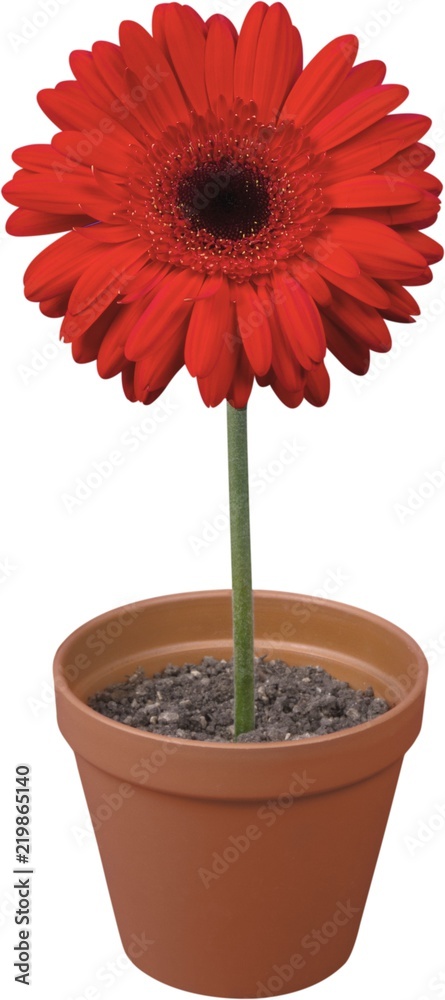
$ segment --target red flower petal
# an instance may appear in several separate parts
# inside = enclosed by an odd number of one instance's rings
[[[405,205],[419,202],[421,193],[415,186],[389,174],[384,176],[376,175],[368,175],[352,178],[346,181],[341,181],[325,188],[324,193],[333,209],[393,205]]]
[[[99,375],[105,379],[113,377],[123,370],[127,366],[128,362],[125,356],[125,345],[127,338],[147,307],[147,300],[139,300],[127,306],[120,304],[115,317],[104,336],[97,358],[97,367]]]
[[[236,333],[236,316],[235,307],[232,302],[232,311],[229,336],[223,339],[223,345],[218,362],[209,375],[203,378],[198,378],[198,385],[201,396],[206,406],[213,407],[219,405],[229,394],[238,365],[242,350],[242,346],[239,342],[239,337]]]
[[[91,222],[91,220],[85,225],[74,225],[75,230],[87,240],[100,244],[114,244],[130,242],[135,240],[135,230],[134,226],[121,224],[112,225],[108,225],[104,223]]]
[[[276,379],[271,382],[272,389],[283,404],[290,408],[296,408],[301,404],[304,398],[304,387],[296,393],[289,393]]]
[[[399,169],[401,176],[404,176],[402,169],[402,161],[405,168],[409,171],[413,168],[420,170],[424,170],[434,161],[436,153],[432,148],[420,142],[416,142],[411,145],[400,153],[397,159],[400,165]],[[383,164],[381,169],[385,169]]]
[[[23,168],[28,171],[39,173],[48,173],[54,179],[59,179],[59,169],[63,175],[67,170],[67,165],[66,158],[56,151],[51,144],[35,144],[22,147],[14,151],[12,155],[14,162]],[[76,172],[82,176],[86,176],[87,172],[85,168],[81,162],[73,162],[70,166],[69,173]]]
[[[411,184],[439,195],[443,186],[440,180],[431,174],[425,172],[427,167],[432,161],[435,155],[433,150],[423,144],[417,143],[403,150],[380,165],[376,167],[376,172],[392,180],[401,179]]]
[[[294,26],[292,26],[292,71],[289,80],[289,93],[302,72],[303,64],[303,55],[301,35],[298,29]]]
[[[440,206],[440,202],[436,195],[420,191],[420,196],[416,204],[388,207],[369,207],[366,213],[369,218],[390,227],[409,225],[414,225],[419,228],[425,228],[436,220]],[[362,214],[362,210],[352,210],[351,214]]]
[[[395,281],[382,281],[382,284],[388,296],[389,302],[389,308],[385,311],[393,315],[397,312],[401,318],[409,320],[413,316],[420,315],[420,308],[416,301],[405,288]]]
[[[116,96],[122,84],[126,67],[126,63],[124,59],[119,45],[106,41],[98,41],[93,44],[92,49],[93,62],[101,79],[103,80],[107,88]]]
[[[329,375],[323,362],[307,374],[304,396],[312,405],[319,407],[325,405],[329,397],[330,387],[330,382]]]
[[[341,104],[320,121],[311,131],[311,140],[316,151],[323,151],[328,150],[344,142],[382,118],[404,101],[408,95],[408,91],[406,87],[399,85],[382,85],[364,91]]]
[[[88,167],[92,165],[100,169],[113,174],[126,176],[129,171],[130,165],[135,162],[130,150],[129,144],[122,145],[113,137],[103,135],[102,138],[97,137],[95,143],[88,140],[82,132],[70,131],[58,132],[53,138],[52,145],[63,157],[65,168],[70,164],[80,163]]]
[[[267,4],[259,0],[248,11],[241,28],[236,49],[234,71],[234,96],[240,98],[247,103],[252,100],[257,46],[262,24],[268,9]]]
[[[85,334],[72,343],[71,348],[73,357],[76,362],[83,364],[96,360],[104,335],[115,314],[117,308],[114,303],[99,317],[98,317]]]
[[[223,341],[231,334],[231,305],[228,282],[224,280],[218,290],[210,299],[202,298],[195,302],[189,323],[186,341],[184,358],[186,366],[192,376],[206,377],[210,374],[218,361],[222,349]],[[202,293],[204,292],[209,279],[203,285]]]
[[[75,215],[61,215],[19,208],[9,217],[6,223],[6,233],[15,236],[29,236],[65,232],[77,226],[85,226],[90,224],[92,220],[89,216]]]
[[[369,368],[370,356],[369,348],[359,341],[350,336],[329,318],[324,315],[323,320],[328,349],[348,370],[357,375],[365,375]]]
[[[164,13],[164,27],[166,43],[169,51],[170,61],[180,85],[186,96],[188,107],[202,114],[208,109],[208,101],[205,80],[205,27],[200,17],[191,8],[175,3],[169,3]]]
[[[134,379],[135,363],[128,363],[122,372],[122,385],[125,395],[130,402],[136,402],[136,396],[134,388]]]
[[[141,84],[147,91],[147,101],[159,127],[163,131],[168,124],[187,119],[188,109],[170,65],[158,45],[144,28],[135,22],[131,21],[124,21],[120,26],[120,42],[123,55],[127,65],[138,77]]]
[[[289,269],[291,273],[309,294],[318,304],[326,306],[330,304],[331,296],[329,289],[319,271],[319,266],[308,258],[305,260],[297,261],[289,263]]]
[[[12,180],[3,187],[3,195],[6,200],[21,207],[52,214],[59,213],[71,215],[76,214],[82,214],[82,210],[93,217],[97,217],[96,205],[98,211],[104,213],[111,221],[113,209],[111,199],[104,197],[92,176],[75,174],[64,176],[59,183],[54,183],[54,179],[48,174],[33,174],[26,171],[19,171]]]
[[[271,309],[269,319],[269,324],[271,329],[273,350],[272,366],[278,380],[286,391],[292,393],[303,393],[305,378],[306,373],[295,357],[294,353],[289,346],[286,338],[277,319],[276,314],[271,303]]]
[[[254,379],[254,373],[245,352],[240,352],[236,373],[227,394],[228,401],[233,407],[242,409],[246,407],[250,396]]]
[[[95,268],[85,271],[77,282],[70,299],[69,308],[70,313],[74,316],[97,304],[98,299],[103,300],[104,294],[112,292],[114,298],[122,294],[125,290],[131,277],[145,264],[146,251],[138,239],[132,242],[110,247],[102,248],[100,254],[97,258]]]
[[[439,196],[443,189],[443,184],[439,179],[430,173],[423,170],[413,170],[408,182],[421,189]]]
[[[360,272],[360,268],[352,255],[336,242],[331,239],[327,239],[325,233],[318,236],[306,238],[304,245],[306,250],[317,263],[322,263],[337,273],[349,277],[359,276]]]
[[[130,303],[145,296],[171,273],[172,270],[169,265],[158,261],[152,261],[143,267],[134,278],[130,279],[126,287],[126,293],[121,300],[122,303]]]
[[[335,39],[326,45],[308,64],[303,71],[286,100],[285,106],[283,110],[283,117],[291,116],[296,125],[303,125],[311,121],[323,108],[348,75],[353,64],[358,50],[358,39],[353,35],[346,35]]]
[[[69,293],[80,275],[97,260],[97,252],[94,246],[88,244],[79,236],[75,233],[68,233],[57,240],[39,254],[31,263],[24,274],[25,296],[32,301],[38,301]]]
[[[404,150],[415,140],[424,135],[431,125],[431,119],[424,116],[412,114],[394,114],[386,117],[368,128],[329,153],[329,176],[333,182],[362,174],[380,165],[396,154]]]
[[[91,102],[109,114],[111,106],[114,100],[114,94],[101,77],[96,67],[92,52],[81,50],[76,50],[71,53],[70,58],[70,66],[73,74]]]
[[[312,127],[323,117],[340,104],[367,89],[375,87],[382,83],[386,74],[386,65],[382,62],[378,60],[371,60],[355,66],[350,71],[345,79],[338,89],[335,90],[325,105],[316,113],[311,121]]]
[[[236,47],[238,39],[238,33],[233,23],[225,15],[217,13],[218,14],[212,14],[204,23],[206,34],[206,41],[208,37],[212,23],[217,20],[222,20],[231,34]]]
[[[129,360],[138,361],[145,357],[160,338],[167,343],[174,338],[178,329],[190,314],[193,307],[193,297],[198,294],[204,279],[204,274],[185,269],[175,271],[172,276],[164,280],[159,290],[128,338],[126,349],[126,355]]]
[[[210,19],[205,47],[205,78],[209,104],[215,111],[220,95],[226,100],[228,107],[233,101],[233,83],[235,52],[235,42],[230,23],[223,15],[216,15]]]
[[[275,296],[274,301],[277,311],[278,322],[294,355],[301,365],[308,370],[323,359],[326,348],[323,328],[319,312],[312,299],[297,281],[285,275],[281,272],[276,272],[273,280]]]
[[[388,298],[380,283],[369,277],[363,274],[353,278],[349,278],[338,274],[321,264],[318,266],[321,273],[330,284],[341,289],[354,297],[367,304],[377,308],[382,309],[388,306]]]
[[[246,283],[238,286],[234,289],[239,333],[245,352],[256,375],[263,375],[271,368],[272,358],[272,341],[269,323],[260,299],[252,285]]]
[[[46,115],[62,130],[70,130],[91,131],[92,135],[112,134],[116,140],[124,143],[130,141],[129,133],[122,125],[113,119],[111,112],[106,115],[90,101],[79,84],[75,81],[65,81],[57,85],[55,89],[48,89],[40,91],[37,97],[39,105]]]
[[[128,90],[125,74],[127,68],[119,46],[106,42],[99,41],[94,44],[92,50],[94,65],[99,75],[112,95],[110,110],[112,117],[124,125],[125,129],[140,142],[144,143],[146,139],[146,133],[133,113],[140,106],[141,102],[135,102]],[[157,126],[152,134],[156,136],[160,134]],[[137,96],[141,97],[138,91]]]
[[[252,88],[252,97],[257,105],[259,119],[267,124],[275,119],[288,93],[293,78],[294,40],[292,34],[292,24],[288,13],[283,4],[278,2],[269,7],[262,22],[258,38]]]
[[[422,255],[428,264],[433,264],[439,262],[444,257],[444,251],[441,245],[426,234],[418,231],[409,227],[403,227],[398,230],[399,234],[409,246]]]
[[[166,36],[165,22],[168,3],[159,3],[154,8],[152,16],[152,36],[163,52],[166,58],[169,60],[169,54]]]
[[[50,318],[59,318],[65,315],[68,306],[69,296],[70,295],[67,294],[59,296],[40,302],[39,308],[42,314]]]
[[[419,272],[419,274],[411,277],[408,279],[403,279],[405,285],[414,286],[418,286],[422,285],[427,284],[432,280],[433,276],[431,269],[429,267],[425,267],[423,271]]]
[[[168,342],[161,342],[157,349],[145,358],[138,361],[135,367],[134,380],[135,392],[138,399],[143,399],[147,390],[151,394],[165,387],[183,366],[184,360],[184,344],[188,322],[184,321],[175,328],[174,333]]]
[[[193,297],[193,301],[198,302],[198,301],[207,300],[214,297],[216,293],[220,291],[221,287],[227,280],[225,276],[220,273],[215,273],[207,277],[198,294]]]
[[[391,337],[383,319],[376,309],[354,299],[339,289],[334,289],[332,308],[325,312],[331,320],[342,326],[346,333],[360,340],[370,349],[381,352],[385,352],[391,348]]]
[[[145,136],[157,137],[162,135],[159,113],[156,104],[156,100],[151,100],[151,96],[148,88],[153,86],[160,87],[158,83],[141,84],[138,77],[130,68],[126,68],[125,72],[121,98],[126,107],[131,107],[133,115],[142,129]],[[147,79],[152,79],[149,73]]]
[[[356,259],[360,267],[366,272],[377,278],[393,278],[405,281],[405,278],[415,274],[425,266],[425,259],[416,251],[410,248],[402,238],[389,227],[363,217],[332,214],[327,227],[329,236],[343,245]]]

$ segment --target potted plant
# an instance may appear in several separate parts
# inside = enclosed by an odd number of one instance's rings
[[[324,361],[327,347],[352,373],[365,374],[371,350],[387,352],[392,344],[385,320],[409,321],[419,308],[405,286],[427,283],[442,249],[422,231],[436,219],[440,183],[425,171],[434,154],[419,141],[431,123],[422,115],[394,113],[408,93],[403,86],[382,84],[386,67],[374,60],[354,66],[358,44],[353,35],[334,39],[302,71],[301,38],[282,4],[252,6],[238,34],[228,18],[215,14],[206,23],[189,7],[170,2],[154,8],[152,34],[130,20],[121,24],[119,46],[104,42],[70,56],[75,79],[39,93],[39,104],[58,129],[50,145],[26,146],[13,153],[20,170],[3,190],[16,209],[7,226],[12,235],[63,233],[29,265],[24,292],[49,317],[63,317],[61,333],[79,363],[95,361],[103,379],[120,374],[128,399],[150,405],[185,363],[207,406],[227,405],[233,591],[170,595],[116,609],[82,626],[62,644],[54,659],[58,724],[74,750],[91,815],[124,947],[137,966],[160,980],[198,993],[236,997],[271,996],[305,988],[332,973],[346,960],[354,944],[404,754],[419,733],[426,680],[426,661],[417,643],[393,624],[356,608],[300,595],[251,591],[246,407],[254,382],[271,387],[284,404],[295,409],[305,399],[318,407],[328,402],[329,380]],[[285,737],[256,739],[255,701],[264,698],[255,680],[255,653],[283,717],[289,713],[274,675],[309,680],[327,670],[335,683],[335,713],[349,684],[372,715],[347,719],[344,729],[319,709],[315,736],[286,721]],[[207,717],[201,733],[169,735],[155,706],[143,705],[143,721],[121,715],[130,690],[153,691],[155,674],[171,691],[185,674],[210,690],[216,669],[234,679],[234,729],[209,731]]]

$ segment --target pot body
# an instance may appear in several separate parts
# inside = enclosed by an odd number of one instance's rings
[[[231,656],[231,591],[219,591],[154,598],[112,611],[82,626],[63,643],[55,657],[55,685],[59,727],[75,752],[123,945],[130,958],[141,970],[170,985],[205,995],[246,998],[277,995],[305,988],[330,975],[346,961],[353,947],[386,825],[403,756],[420,730],[427,671],[425,656],[413,640],[395,626],[364,611],[333,602],[291,594],[260,592],[255,593],[255,653],[299,665],[320,665],[360,689],[372,684],[376,693],[392,702],[391,711],[366,724],[324,737],[270,744],[226,744],[165,738],[116,723],[94,712],[86,703],[90,695],[142,666],[150,675],[170,663],[199,662],[203,655]]]

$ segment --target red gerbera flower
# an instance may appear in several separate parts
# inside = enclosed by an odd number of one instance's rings
[[[205,23],[192,8],[169,2],[154,9],[152,36],[139,24],[125,20],[120,28],[120,46],[104,42],[70,56],[74,79],[39,93],[39,105],[60,130],[49,145],[24,146],[13,155],[21,169],[4,189],[5,198],[18,207],[7,224],[11,235],[66,233],[36,257],[25,274],[25,293],[47,316],[64,318],[60,332],[78,362],[97,360],[98,374],[107,379],[121,372],[127,397],[149,403],[159,395],[184,363],[198,382],[204,403],[213,407],[226,398],[237,408],[245,407],[254,381],[271,386],[287,406],[297,406],[304,397],[317,406],[326,402],[330,385],[324,362],[326,347],[353,373],[366,373],[370,350],[387,351],[392,344],[385,320],[409,322],[419,307],[403,286],[422,284],[432,279],[429,265],[442,257],[441,247],[421,231],[436,220],[441,184],[426,171],[435,154],[419,141],[431,123],[421,114],[391,114],[409,93],[402,85],[383,85],[385,64],[372,60],[353,67],[359,43],[353,35],[332,40],[302,71],[301,40],[283,5],[258,2],[250,10],[238,35],[228,18],[215,14]]]

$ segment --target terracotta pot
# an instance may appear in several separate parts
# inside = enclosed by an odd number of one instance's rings
[[[359,689],[372,684],[377,694],[387,697],[394,706],[389,713],[358,727],[327,736],[280,743],[236,745],[165,738],[110,721],[85,705],[90,694],[122,678],[141,664],[150,675],[168,663],[199,662],[203,655],[231,656],[231,593],[223,591],[177,595],[154,599],[111,611],[82,626],[63,643],[55,657],[55,682],[59,728],[75,752],[123,945],[131,960],[146,973],[170,985],[205,995],[246,998],[281,994],[308,987],[335,972],[348,958],[356,937],[404,755],[420,730],[427,671],[425,656],[412,638],[387,621],[346,605],[292,594],[257,592],[255,596],[256,653],[285,659],[290,665],[319,664]]]

